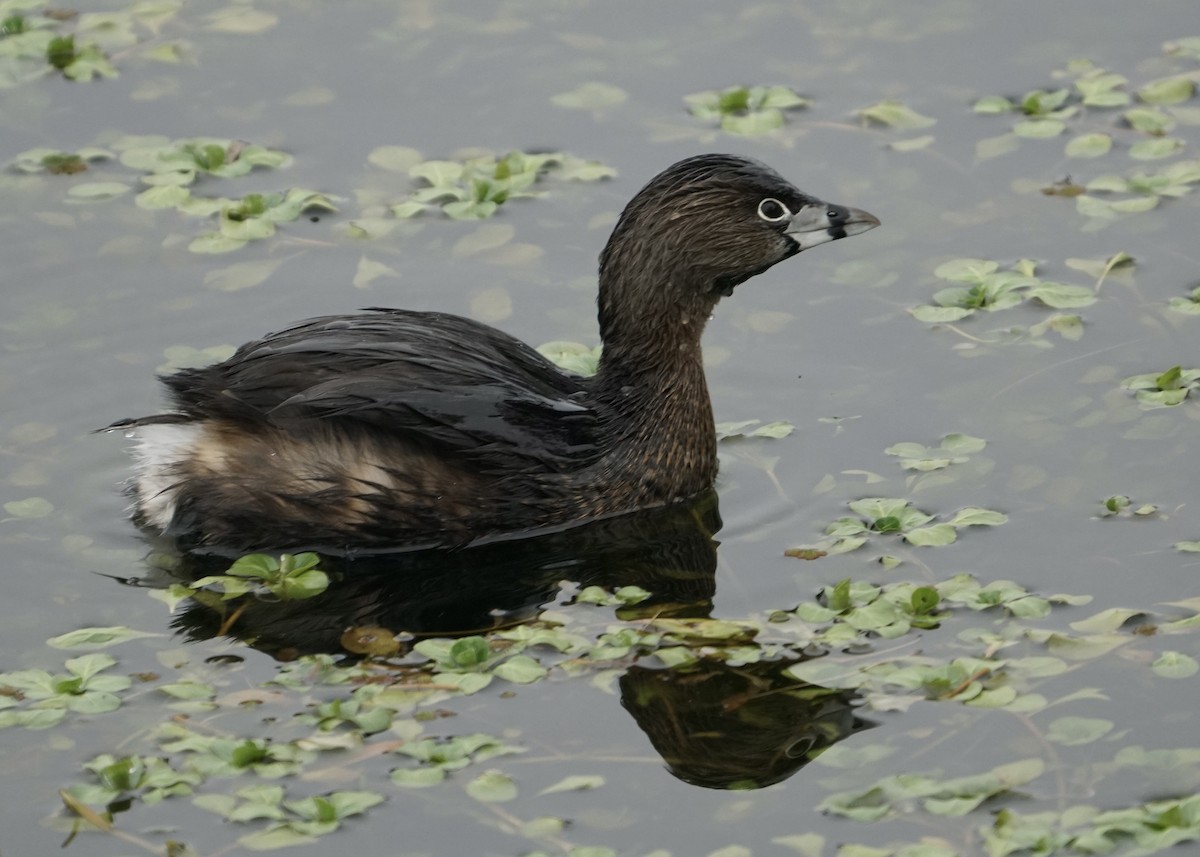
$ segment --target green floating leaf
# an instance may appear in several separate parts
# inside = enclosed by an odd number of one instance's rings
[[[717,440],[723,440],[747,437],[757,437],[779,439],[787,437],[794,432],[795,426],[789,422],[783,421],[776,421],[760,425],[760,420],[748,420],[744,421],[716,423]]]
[[[465,785],[465,789],[469,795],[477,800],[487,803],[497,803],[510,801],[516,798],[518,791],[516,783],[507,775],[497,770],[489,770],[476,777]]]
[[[974,314],[974,309],[961,307],[946,307],[926,305],[910,308],[909,313],[919,321],[930,323],[948,323],[960,320]]]
[[[919,113],[901,102],[893,100],[885,100],[858,110],[858,115],[867,121],[888,126],[895,129],[908,130],[933,126],[937,120]]]
[[[1152,104],[1177,104],[1189,100],[1195,92],[1195,84],[1192,79],[1184,75],[1157,80],[1147,84],[1139,89],[1137,94],[1141,101]]]
[[[1082,104],[1093,107],[1118,107],[1130,103],[1130,94],[1118,90],[1128,82],[1124,76],[1105,72],[1103,69],[1094,69],[1077,79],[1074,85],[1082,97]]]
[[[932,526],[914,529],[904,534],[904,539],[915,546],[942,546],[954,543],[958,537],[954,526],[947,524],[936,524]]]
[[[1184,653],[1172,651],[1162,653],[1153,663],[1152,668],[1156,674],[1164,678],[1177,679],[1190,678],[1200,671],[1200,663],[1193,657]]]
[[[1161,136],[1171,131],[1176,125],[1175,119],[1168,114],[1156,108],[1133,108],[1124,113],[1125,120],[1135,129],[1154,136]]]
[[[1144,611],[1126,608],[1108,608],[1086,619],[1070,623],[1071,629],[1084,633],[1108,633],[1116,631],[1125,625],[1130,619],[1144,615]]]
[[[1013,133],[1020,137],[1034,139],[1046,139],[1061,135],[1066,129],[1066,123],[1056,119],[1043,119],[1039,118],[1022,121],[1013,126]]]
[[[1071,91],[1065,88],[1053,91],[1035,90],[1026,94],[1019,105],[1022,112],[1030,116],[1042,116],[1057,115],[1069,97]]]
[[[976,113],[985,114],[997,114],[1010,112],[1016,109],[1016,105],[1006,97],[993,95],[981,97],[973,104],[973,109]]]
[[[498,677],[517,684],[528,684],[539,680],[548,674],[548,670],[531,657],[523,655],[517,655],[498,665],[492,672]]]
[[[156,634],[139,631],[122,626],[112,626],[108,627],[87,627],[51,638],[46,642],[51,647],[64,650],[98,650],[134,639],[161,636]]]
[[[1078,136],[1069,141],[1065,147],[1065,153],[1068,157],[1087,158],[1093,158],[1103,156],[1111,150],[1112,144],[1112,139],[1110,135],[1103,133],[1091,133]]]
[[[446,770],[440,767],[420,767],[418,768],[397,768],[390,773],[391,780],[395,785],[405,788],[424,788],[439,784],[446,779]]]
[[[1176,154],[1184,148],[1185,144],[1182,139],[1171,137],[1157,137],[1151,139],[1139,141],[1131,147],[1129,153],[1130,157],[1139,160],[1155,160],[1170,157]]]
[[[570,775],[540,791],[538,796],[573,791],[582,791],[596,789],[605,784],[605,777],[598,775]]]
[[[1170,308],[1178,312],[1193,315],[1200,315],[1200,285],[1190,292],[1188,296],[1184,297],[1173,297],[1169,300],[1168,304]]]

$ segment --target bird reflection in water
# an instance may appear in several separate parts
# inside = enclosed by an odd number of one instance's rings
[[[175,619],[175,627],[193,641],[225,634],[284,661],[312,653],[356,657],[371,649],[371,636],[388,640],[472,635],[535,620],[544,606],[560,597],[563,582],[609,589],[635,585],[651,593],[642,603],[617,609],[620,619],[706,619],[712,612],[720,521],[715,494],[710,492],[693,502],[628,514],[544,535],[465,548],[349,557],[323,557],[321,566],[332,578],[327,591],[304,600],[189,601]],[[859,698],[854,692],[805,684],[786,673],[796,658],[734,666],[702,656],[696,662],[673,670],[630,664],[619,681],[622,702],[675,777],[706,789],[762,788],[784,780],[833,743],[870,725],[855,714]],[[185,553],[178,557],[172,574],[192,579],[224,571],[228,559]]]

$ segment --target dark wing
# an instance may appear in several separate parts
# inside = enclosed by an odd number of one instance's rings
[[[222,419],[242,424],[267,423],[301,430],[306,423],[345,420],[381,433],[421,440],[442,448],[483,456],[502,450],[538,460],[554,469],[586,457],[592,446],[596,414],[585,404],[585,380],[565,374],[523,342],[486,325],[453,315],[373,308],[362,314],[316,318],[246,345],[221,364],[188,370],[164,378],[178,409],[191,419]]]

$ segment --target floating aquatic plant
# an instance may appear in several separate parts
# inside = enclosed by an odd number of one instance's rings
[[[122,165],[145,172],[142,183],[153,186],[180,186],[193,184],[200,177],[206,175],[221,178],[232,178],[246,175],[256,168],[281,168],[289,166],[293,159],[291,155],[256,144],[224,138],[202,137],[173,140],[159,134],[139,137],[126,137],[112,143],[112,148],[118,152]]]
[[[1086,193],[1076,196],[1076,208],[1080,213],[1093,218],[1112,219],[1124,214],[1147,211],[1157,207],[1163,198],[1175,198],[1189,194],[1200,181],[1200,158],[1175,162],[1154,173],[1138,172],[1129,177],[1107,174],[1090,180],[1083,186]],[[1113,198],[1108,195],[1123,195],[1119,198]]]
[[[306,552],[295,555],[284,553],[277,557],[265,554],[250,554],[237,559],[224,574],[202,577],[190,585],[195,590],[214,587],[222,593],[221,600],[228,600],[248,594],[268,594],[283,601],[310,598],[323,592],[329,585],[329,576],[317,567],[321,559],[316,553]]]
[[[48,148],[37,148],[24,151],[16,156],[11,165],[13,169],[27,173],[46,172],[57,175],[71,175],[88,170],[90,162],[111,159],[114,153],[100,147],[86,147],[73,152],[66,152]]]
[[[1176,296],[1171,298],[1168,302],[1169,307],[1175,311],[1191,315],[1200,315],[1200,285],[1191,290],[1187,296]]]
[[[1094,159],[1110,153],[1117,137],[1138,136],[1129,143],[1128,155],[1135,160],[1154,160],[1168,158],[1183,150],[1184,140],[1164,136],[1180,121],[1195,124],[1197,111],[1183,104],[1194,96],[1195,84],[1190,74],[1178,74],[1146,82],[1131,93],[1128,78],[1095,66],[1085,59],[1071,63],[1055,76],[1071,79],[1070,85],[1048,90],[1033,90],[1019,98],[991,95],[978,99],[972,106],[976,113],[988,115],[1016,114],[1020,117],[1008,134],[982,140],[977,144],[976,153],[980,159],[998,156],[1013,151],[1021,138],[1043,139],[1058,137],[1071,127],[1086,126],[1065,145],[1065,154],[1071,158]],[[1149,202],[1128,203],[1116,212],[1146,210]],[[1056,195],[1075,195],[1079,192],[1065,188],[1052,191]],[[1116,121],[1104,111],[1122,110]],[[1106,128],[1095,128],[1097,116],[1101,118]],[[1098,217],[1087,210],[1080,212]]]
[[[971,453],[982,451],[987,445],[986,440],[961,433],[952,433],[943,437],[938,447],[931,448],[915,442],[904,442],[895,444],[884,450],[886,454],[899,457],[901,466],[905,468],[923,472],[942,469],[954,464],[966,463]]]
[[[1200,368],[1184,369],[1179,364],[1161,373],[1151,373],[1132,376],[1122,380],[1121,387],[1134,391],[1138,401],[1145,408],[1173,407],[1182,404],[1192,391],[1200,388]]]
[[[181,0],[142,0],[121,11],[81,14],[47,9],[46,4],[37,0],[4,0],[0,5],[0,89],[15,87],[58,71],[70,80],[79,81],[116,77],[119,73],[111,58],[118,52],[125,56],[135,53],[147,59],[178,61],[178,45],[158,39],[162,26],[183,8]]]
[[[232,795],[212,794],[200,795],[193,799],[193,804],[222,816],[229,822],[242,823],[265,819],[271,822],[267,827],[239,837],[238,842],[249,850],[260,851],[313,843],[320,837],[336,831],[348,818],[365,814],[367,810],[386,800],[381,794],[369,791],[338,791],[297,799],[285,800],[286,790],[281,786],[258,784],[237,789]]]
[[[513,745],[499,738],[481,732],[453,737],[411,740],[396,748],[395,752],[416,761],[418,766],[396,767],[391,773],[391,782],[402,787],[426,787],[442,781],[449,774],[463,769],[473,764],[479,764],[501,756],[525,753],[527,748]]]
[[[969,526],[997,526],[1008,520],[1006,515],[992,510],[970,507],[960,510],[948,521],[933,524],[935,517],[910,505],[908,500],[896,498],[865,498],[848,503],[849,508],[861,517],[843,517],[829,525],[825,531],[826,535],[833,536],[837,541],[830,547],[833,552],[843,552],[863,546],[870,534],[898,534],[908,543],[918,546],[948,545],[957,540],[957,529]]]
[[[563,153],[531,153],[515,151],[501,157],[487,155],[459,161],[437,160],[424,161],[409,168],[408,173],[421,186],[406,199],[392,206],[391,210],[397,217],[408,218],[430,211],[440,211],[453,219],[470,220],[490,217],[509,199],[538,197],[543,193],[531,188],[551,176],[561,180],[594,181],[615,176],[615,170],[595,161],[588,161]]]
[[[1105,499],[1102,504],[1102,508],[1099,514],[1100,517],[1114,517],[1128,514],[1137,517],[1145,517],[1156,513],[1158,509],[1157,505],[1146,503],[1142,504],[1135,508],[1132,507],[1132,501],[1127,495],[1114,495]]]
[[[169,797],[191,795],[195,786],[203,782],[205,777],[197,772],[176,770],[167,760],[153,756],[115,756],[111,754],[100,754],[82,766],[96,777],[93,782],[74,784],[66,790],[68,795],[83,804],[94,806],[106,806],[120,799],[129,800],[136,799],[147,805],[153,805]]]
[[[735,86],[726,89],[705,91],[686,96],[684,100],[691,114],[701,119],[718,121],[723,131],[743,136],[760,136],[785,125],[785,111],[800,110],[812,103],[787,86]]]
[[[893,100],[884,100],[858,110],[857,115],[867,123],[886,126],[898,130],[912,130],[933,126],[937,120],[919,113],[901,102]],[[923,138],[919,138],[922,146],[925,145]]]
[[[53,674],[41,669],[32,669],[0,673],[0,724],[0,728],[15,726],[38,729],[54,726],[70,712],[93,714],[110,712],[121,706],[121,698],[116,694],[129,688],[133,682],[128,677],[111,674],[107,672],[117,661],[107,654],[93,653],[70,659],[65,662],[66,673]]]
[[[1009,269],[1001,270],[998,262],[983,259],[963,258],[944,263],[934,270],[934,275],[941,279],[961,284],[935,293],[932,304],[915,307],[909,311],[917,320],[929,322],[952,322],[968,317],[979,311],[992,312],[1014,307],[1029,299],[1054,308],[1076,308],[1091,305],[1097,298],[1093,288],[1042,280],[1035,275],[1036,263],[1022,259]]]

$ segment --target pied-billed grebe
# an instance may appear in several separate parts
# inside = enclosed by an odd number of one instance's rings
[[[714,425],[701,359],[700,335],[718,300],[746,280],[809,247],[869,230],[880,222],[864,211],[826,203],[800,191],[762,163],[730,155],[708,154],[681,161],[655,177],[628,203],[600,257],[598,307],[603,352],[592,379],[565,374],[527,345],[491,327],[455,315],[388,309],[316,318],[243,346],[226,362],[165,377],[175,411],[111,424],[137,438],[134,520],[200,547],[238,551],[306,546],[337,549],[462,545],[478,539],[560,526],[692,497],[712,486],[718,469]]]

